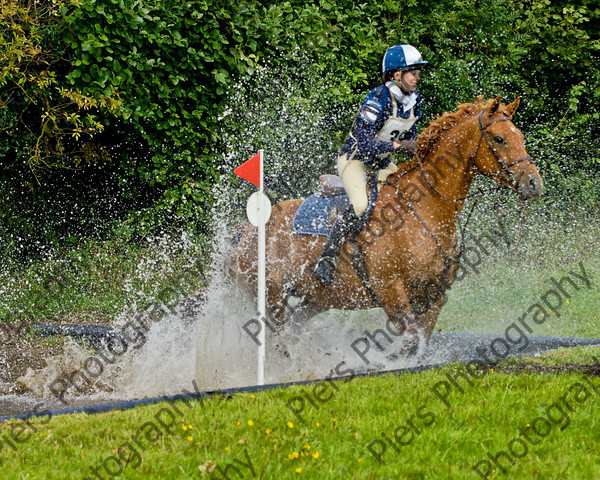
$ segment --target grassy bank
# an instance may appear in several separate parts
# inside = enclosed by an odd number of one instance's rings
[[[172,279],[181,276],[186,277],[189,293],[205,284],[204,274],[209,260],[209,246],[205,238],[200,236],[193,237],[181,233],[143,239],[137,242],[131,242],[118,237],[103,241],[87,239],[68,249],[55,249],[34,261],[19,261],[5,257],[0,274],[0,320],[7,321],[63,322],[90,323],[104,322],[109,323],[129,308],[142,309],[153,301],[160,292],[171,287]]]
[[[482,461],[478,469],[492,478],[595,479],[600,475],[598,456],[598,403],[600,399],[600,378],[583,374],[562,372],[571,361],[596,365],[587,371],[598,374],[598,348],[580,348],[568,352],[560,351],[534,359],[508,360],[489,369],[467,374],[464,367],[453,366],[411,375],[391,375],[324,383],[320,387],[306,386],[188,402],[165,403],[131,410],[88,416],[81,414],[30,420],[29,424],[13,421],[0,425],[4,444],[0,454],[3,462],[0,478],[224,478],[221,472],[231,463],[240,473],[228,467],[229,478],[400,479],[481,479],[472,467]],[[506,456],[498,459],[506,473],[489,461],[488,452],[495,456],[502,450],[512,457],[513,466]],[[12,448],[6,441],[12,430],[21,428],[21,443]],[[304,410],[295,415],[286,404],[298,405],[298,396],[307,399]],[[396,431],[403,445],[384,443]],[[530,363],[530,367],[515,374],[516,364]],[[452,387],[449,377],[457,378],[458,387]]]
[[[445,331],[503,332],[511,323],[523,318],[535,334],[546,335],[597,337],[600,331],[600,254],[595,246],[600,233],[596,215],[586,214],[582,211],[554,205],[551,212],[548,205],[528,204],[520,219],[518,213],[519,205],[509,196],[507,201],[502,202],[497,213],[488,204],[478,211],[469,225],[465,252],[459,277],[449,293],[448,300],[441,313],[438,327]],[[503,221],[503,234],[499,235],[498,218]],[[538,310],[536,321],[532,318]]]

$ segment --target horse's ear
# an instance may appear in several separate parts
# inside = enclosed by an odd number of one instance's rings
[[[517,97],[512,103],[506,106],[506,113],[508,117],[513,118],[514,115],[519,106],[520,102],[520,97]]]
[[[501,96],[499,95],[494,99],[489,101],[488,104],[488,116],[490,117],[494,115],[498,109],[501,103]]]

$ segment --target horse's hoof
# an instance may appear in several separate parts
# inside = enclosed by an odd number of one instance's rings
[[[419,348],[419,344],[418,339],[416,342],[412,342],[410,343],[405,351],[407,357],[413,357],[417,355]]]
[[[405,333],[403,339],[403,348],[399,351],[401,351],[403,356],[407,358],[412,359],[418,355],[420,350],[421,342],[421,337],[417,331],[409,331]]]

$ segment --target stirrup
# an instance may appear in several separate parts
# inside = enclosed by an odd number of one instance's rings
[[[333,277],[335,273],[336,267],[336,258],[328,256],[323,256],[318,259],[312,274],[323,283],[330,285],[333,283]]]

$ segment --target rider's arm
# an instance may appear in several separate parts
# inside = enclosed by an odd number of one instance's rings
[[[353,137],[356,143],[356,158],[360,160],[368,167],[374,169],[383,169],[390,163],[390,159],[379,156],[396,150],[395,142],[379,141],[374,139],[380,131],[388,116],[384,111],[384,107],[378,99],[370,98],[368,95],[363,104],[353,132]]]

